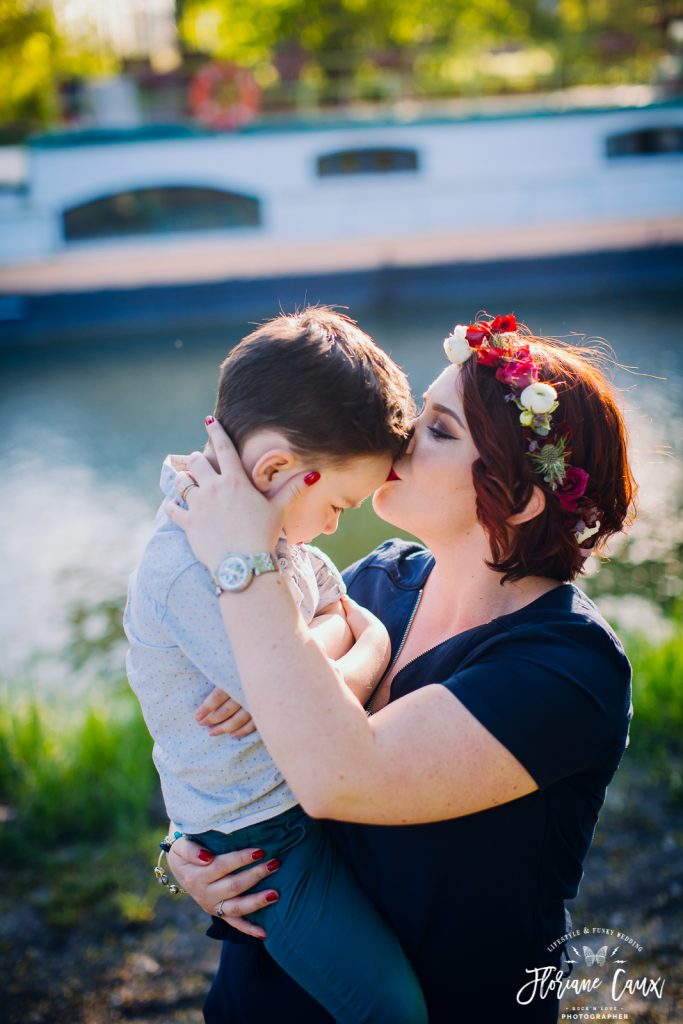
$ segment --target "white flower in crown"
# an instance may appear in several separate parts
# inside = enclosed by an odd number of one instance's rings
[[[535,415],[543,415],[551,412],[558,407],[556,390],[551,384],[540,382],[534,382],[525,388],[521,393],[519,397],[519,403],[526,409]]]
[[[474,351],[467,342],[466,335],[468,327],[464,325],[456,325],[449,336],[444,341],[443,345],[446,356],[454,365],[462,365],[473,355]]]
[[[600,530],[601,524],[597,519],[595,523],[591,528],[581,521],[583,524],[583,529],[575,531],[576,539],[579,545],[583,544],[588,539],[596,534]]]

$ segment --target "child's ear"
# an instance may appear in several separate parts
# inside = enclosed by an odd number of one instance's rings
[[[281,485],[285,480],[285,476],[298,469],[298,459],[290,450],[281,448],[269,450],[259,457],[252,470],[251,477],[254,484],[262,493],[266,493],[275,485]]]

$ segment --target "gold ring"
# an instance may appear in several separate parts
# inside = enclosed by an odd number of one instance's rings
[[[196,482],[192,481],[180,492],[180,496],[183,501],[187,501],[187,495],[190,489],[198,486]]]
[[[226,898],[224,898],[218,903],[216,907],[215,916],[220,918],[224,917],[222,908]]]

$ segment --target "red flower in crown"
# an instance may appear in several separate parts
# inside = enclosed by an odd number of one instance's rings
[[[484,324],[475,324],[468,327],[465,337],[470,346],[477,349],[489,335],[488,327]]]
[[[493,321],[488,324],[489,333],[491,334],[515,332],[517,328],[516,318],[512,313],[504,316],[496,316]]]
[[[481,365],[489,367],[498,366],[501,362],[502,350],[492,346],[482,345],[477,349],[477,362]]]
[[[566,511],[575,511],[579,500],[583,497],[587,487],[589,479],[589,474],[581,468],[570,465],[566,467],[566,472],[562,482],[555,491],[555,493],[562,508]]]
[[[499,334],[513,332],[517,330],[516,318],[512,313],[501,317],[499,314],[491,322],[480,322],[470,325],[465,336],[468,343],[474,348],[479,348],[485,340],[495,334]],[[495,365],[495,363],[485,361],[483,365]],[[479,362],[484,361],[480,357]]]

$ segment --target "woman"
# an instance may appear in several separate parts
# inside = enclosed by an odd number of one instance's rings
[[[423,986],[432,1024],[461,1020],[556,1021],[562,941],[568,929],[563,902],[575,896],[600,807],[625,746],[630,715],[630,668],[619,642],[589,600],[571,584],[590,552],[623,527],[635,496],[622,418],[603,375],[578,351],[527,334],[510,316],[455,329],[444,345],[451,364],[428,389],[408,450],[373,500],[380,517],[420,537],[428,547],[390,541],[347,571],[349,594],[385,622],[392,641],[393,661],[371,700],[369,717],[349,696],[305,630],[277,573],[218,599],[250,707],[269,750],[306,811],[326,819],[362,883],[398,936]],[[168,515],[185,529],[197,556],[213,571],[228,550],[246,554],[273,549],[286,508],[303,484],[293,479],[269,502],[248,483],[231,444],[215,422],[207,425],[221,465],[219,475],[199,453],[190,458],[191,475],[179,474],[178,489],[194,481],[187,511],[171,504]],[[281,1018],[316,1024],[330,1019],[269,961],[260,943],[226,943],[220,969],[205,1008],[207,1022],[250,1022]],[[267,874],[267,867],[250,867],[252,850],[207,861],[204,852],[180,839],[169,853],[172,871],[200,904],[248,935],[261,932],[244,916],[268,904],[274,890],[247,891]],[[347,620],[359,636],[369,617],[350,600]]]

